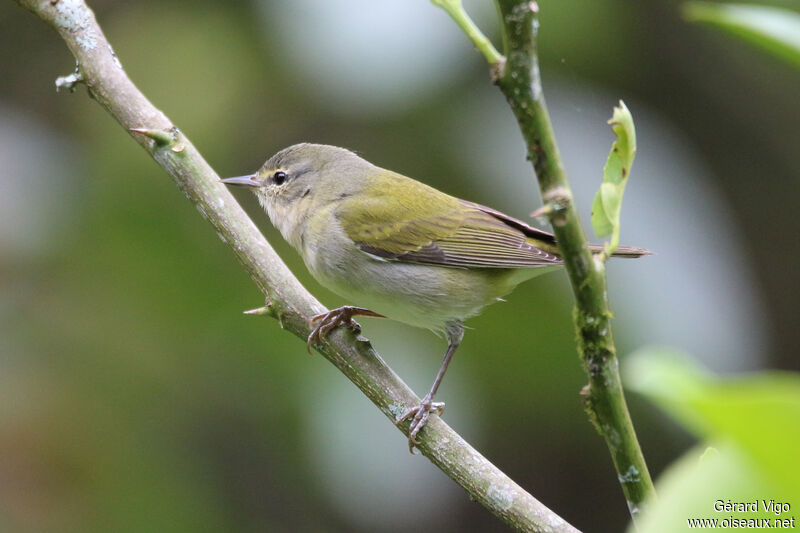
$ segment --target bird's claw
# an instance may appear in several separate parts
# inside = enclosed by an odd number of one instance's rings
[[[409,451],[413,454],[414,447],[420,443],[415,439],[419,432],[425,425],[430,415],[433,413],[440,415],[444,412],[445,402],[433,402],[430,398],[426,397],[420,404],[409,409],[398,418],[395,422],[396,426],[414,415],[409,428],[409,438],[408,436]]]
[[[352,317],[357,315],[384,318],[384,316],[364,308],[349,306],[345,306],[317,315],[311,318],[311,325],[315,324],[307,339],[307,350],[311,354],[311,348],[313,344],[321,340],[333,330],[342,325],[346,325],[352,328],[355,333],[360,332],[360,326]]]

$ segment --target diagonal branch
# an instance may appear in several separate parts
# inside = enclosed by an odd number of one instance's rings
[[[267,306],[252,314],[269,314],[277,318],[285,329],[304,339],[309,333],[308,318],[326,310],[296,279],[223,185],[214,171],[190,142],[129,80],[90,10],[83,0],[16,0],[19,4],[56,29],[77,60],[80,72],[70,83],[85,82],[91,96],[114,117],[175,181],[232,250],[267,299]],[[553,532],[576,532],[574,528],[534,498],[476,451],[438,417],[433,417],[420,436],[420,452],[467,491],[469,495],[513,528],[522,531]],[[383,361],[367,340],[348,330],[339,329],[331,334],[328,343],[322,346],[321,353],[353,382],[392,422],[410,406],[419,404],[419,398]],[[408,422],[400,426],[401,431],[408,434]]]
[[[545,204],[537,213],[548,215],[559,245],[576,300],[574,319],[577,331],[578,348],[590,381],[582,392],[587,413],[598,431],[605,439],[610,452],[632,516],[635,521],[644,502],[655,495],[651,479],[631,421],[620,382],[616,352],[610,325],[611,314],[608,303],[604,262],[592,257],[573,202],[573,198],[558,148],[543,94],[537,55],[538,5],[532,0],[496,0],[503,34],[504,60],[488,61],[495,82],[505,96],[516,118],[527,147],[527,157],[533,165]],[[455,4],[442,6],[453,18],[466,16]],[[479,29],[467,33],[477,46],[481,42]]]

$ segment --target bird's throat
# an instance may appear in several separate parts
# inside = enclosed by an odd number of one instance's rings
[[[282,206],[279,202],[271,201],[259,196],[259,202],[267,213],[273,226],[277,228],[285,240],[297,250],[301,252],[303,244],[303,237],[307,215],[306,210],[299,205],[292,208],[288,206]]]

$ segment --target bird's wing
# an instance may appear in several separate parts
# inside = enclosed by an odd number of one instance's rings
[[[336,214],[344,231],[363,252],[388,260],[456,267],[509,268],[551,266],[562,264],[551,234],[533,228],[518,220],[486,207],[452,197],[425,185],[391,172],[389,185],[372,190],[356,199],[350,198],[343,201]]]

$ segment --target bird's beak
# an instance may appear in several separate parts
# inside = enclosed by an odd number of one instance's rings
[[[250,175],[240,176],[221,179],[220,182],[229,185],[251,187],[259,187],[260,185],[256,179],[257,175],[255,173]]]

